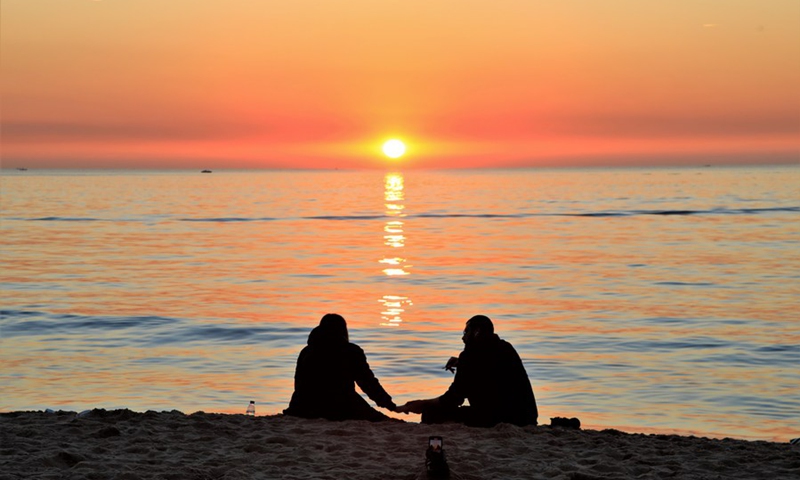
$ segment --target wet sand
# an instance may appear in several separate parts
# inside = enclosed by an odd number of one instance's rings
[[[281,415],[249,417],[243,415],[167,412],[136,413],[129,410],[94,410],[78,417],[74,412],[16,412],[0,414],[0,479],[169,479],[425,479],[424,456],[428,435],[443,435],[452,479],[561,479],[582,480],[605,479],[800,479],[800,446],[772,442],[624,433],[614,430],[571,430],[544,426],[523,428],[504,424],[487,430],[454,425],[433,426],[402,422],[373,423],[362,421],[336,422],[300,419]]]

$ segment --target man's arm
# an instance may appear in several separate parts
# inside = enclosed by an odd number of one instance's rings
[[[460,406],[466,398],[465,381],[467,374],[463,373],[463,369],[458,369],[456,373],[454,380],[446,392],[439,397],[428,399],[410,401],[403,405],[398,407],[395,411],[405,413],[422,413],[423,410],[442,405],[451,405],[455,407]],[[459,364],[463,365],[462,357],[463,353],[457,358],[452,356],[445,367],[450,366],[454,368]]]
[[[446,392],[437,399],[442,406],[449,407],[456,407],[462,405],[467,396],[471,368],[469,364],[469,355],[464,352],[462,352],[457,359],[451,359],[448,364],[455,360],[453,367],[457,367],[453,381]]]
[[[456,357],[450,357],[447,362],[444,368],[444,369],[449,371],[454,374],[458,366],[458,358]]]

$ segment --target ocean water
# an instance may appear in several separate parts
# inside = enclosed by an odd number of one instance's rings
[[[490,315],[500,336],[511,342],[523,358],[540,407],[541,424],[556,416],[579,417],[586,427],[786,441],[800,432],[800,167],[746,168],[345,172],[339,171],[235,171],[204,174],[194,171],[4,171],[0,177],[0,363],[0,410],[118,408],[242,413],[250,400],[255,400],[259,414],[278,413],[289,403],[296,357],[322,314],[336,311],[347,318],[352,341],[364,347],[373,370],[397,403],[443,394],[453,376],[441,368],[450,356],[459,354],[464,323],[472,314]]]

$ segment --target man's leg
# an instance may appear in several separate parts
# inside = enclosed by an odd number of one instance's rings
[[[469,412],[471,408],[467,406],[455,407],[444,407],[440,405],[436,405],[427,408],[422,412],[421,423],[426,424],[457,423],[464,423],[469,417]]]

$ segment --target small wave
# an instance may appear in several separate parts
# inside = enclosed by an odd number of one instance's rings
[[[800,345],[767,345],[756,349],[760,353],[771,353],[784,352],[792,354],[795,356],[800,356]]]
[[[649,216],[683,216],[706,215],[754,215],[774,213],[800,213],[800,207],[790,207],[742,208],[738,209],[720,208],[691,210],[693,209],[600,211],[590,212],[540,212],[504,213],[420,213],[407,215],[403,218],[433,218],[438,219],[457,218],[496,219],[512,219],[542,217],[578,217],[595,218]],[[381,214],[371,215],[320,215],[296,217],[218,217],[180,218],[176,221],[187,222],[231,223],[244,222],[265,222],[291,220],[354,221],[383,220],[398,217]],[[131,219],[105,219],[89,217],[69,217],[51,216],[34,218],[7,218],[7,220],[38,221],[67,222],[150,222],[153,218]]]
[[[584,217],[617,217],[628,216],[632,215],[631,213],[619,212],[594,212],[590,213],[585,213],[563,214],[559,214],[561,215],[556,214],[556,216],[561,216]]]
[[[31,221],[57,221],[78,222],[82,222],[103,221],[100,219],[88,217],[60,217],[52,216],[50,217],[46,217],[26,219],[24,220]]]
[[[0,314],[0,319],[6,321],[3,326],[3,334],[9,336],[40,335],[50,335],[56,333],[76,333],[87,329],[96,330],[117,330],[137,328],[152,328],[176,323],[180,321],[170,318],[155,316],[134,316],[120,317],[92,316],[69,314],[49,314],[41,312],[22,310],[2,310]]]
[[[542,214],[469,214],[439,214],[430,213],[426,214],[409,215],[409,217],[422,218],[522,218],[540,215]]]
[[[772,208],[713,209],[703,210],[689,210],[685,209],[667,210],[634,210],[612,211],[552,213],[545,212],[509,214],[473,213],[475,214],[455,213],[425,213],[408,215],[409,218],[525,218],[547,216],[586,217],[593,218],[616,217],[645,216],[643,215],[668,216],[711,215],[754,215],[758,214],[782,212],[800,213],[800,207],[774,207]]]
[[[19,317],[34,316],[41,315],[41,312],[22,310],[0,310],[0,319],[7,317]]]
[[[26,221],[33,222],[150,222],[154,219],[150,218],[135,219],[129,218],[105,218],[83,217],[72,217],[51,216],[47,217],[28,218],[20,217],[12,217],[2,218],[2,220]]]
[[[289,327],[288,325],[278,323],[273,324],[254,326],[243,326],[231,324],[214,324],[186,326],[175,330],[157,332],[143,339],[147,344],[156,345],[198,343],[232,343],[242,345],[268,345],[273,348],[303,345],[308,334],[308,329],[304,328]]]
[[[743,215],[779,212],[800,212],[800,207],[775,207],[771,208],[755,208],[727,209],[723,208],[707,210],[665,210],[639,211],[636,213],[646,215],[686,215],[709,214],[745,214]]]
[[[279,220],[278,218],[268,217],[249,218],[245,217],[220,217],[216,218],[182,218],[178,221],[191,222],[210,222],[223,223],[248,222],[271,221]]]
[[[654,211],[647,211],[639,212],[640,214],[649,215],[693,215],[701,213],[707,213],[707,212],[696,210],[658,210]]]
[[[675,351],[698,350],[731,348],[731,343],[716,338],[705,336],[695,336],[693,337],[680,337],[668,340],[639,340],[621,341],[617,343],[617,348],[623,351],[640,352],[644,351],[651,352],[664,352]]]
[[[192,343],[200,342],[207,343],[267,344],[273,347],[299,345],[304,344],[309,329],[278,323],[266,325],[250,326],[223,323],[213,324],[191,324],[185,319],[155,316],[96,316],[69,314],[56,314],[26,310],[1,310],[0,317],[4,337],[23,337],[28,336],[39,337],[44,342],[74,335],[93,341],[101,339],[109,346],[117,346],[139,344],[156,345]],[[92,332],[98,332],[100,336],[92,337]]]
[[[337,221],[346,220],[369,220],[384,219],[388,217],[385,215],[339,215],[335,216],[314,216],[302,217],[303,219],[316,220],[333,220]]]
[[[256,217],[252,218],[244,217],[222,217],[200,218],[184,218],[178,219],[179,221],[190,222],[258,222],[285,220],[315,220],[329,220],[336,221],[359,220],[374,220],[387,218],[387,215],[331,215],[329,216],[318,216],[288,217],[281,218],[273,217]]]
[[[665,216],[713,215],[752,215],[766,213],[787,212],[800,213],[800,207],[775,207],[771,208],[753,208],[731,209],[722,208],[703,210],[640,210],[605,212],[573,213],[559,214],[565,216],[596,217],[611,217],[634,216],[646,215]]]

